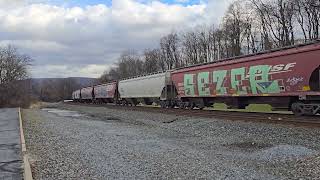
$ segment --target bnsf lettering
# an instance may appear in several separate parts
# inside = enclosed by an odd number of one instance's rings
[[[197,74],[184,74],[184,91],[186,96],[195,96],[196,91],[198,91],[199,96],[221,95],[232,94],[242,95],[253,94],[261,94],[276,93],[280,93],[280,88],[278,80],[271,80],[271,75],[277,73],[290,71],[297,63],[290,63],[285,65],[281,64],[273,66],[265,65],[252,66],[248,69],[245,67],[235,69],[227,70],[221,70],[210,72],[201,72]]]
[[[296,63],[291,63],[287,64],[282,64],[276,65],[272,67],[271,68],[270,72],[277,73],[285,72],[288,71],[294,67],[295,67]]]

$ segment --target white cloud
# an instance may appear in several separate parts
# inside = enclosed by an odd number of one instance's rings
[[[217,18],[223,14],[224,10],[228,3],[224,1],[211,0],[207,3],[185,6],[177,4],[167,4],[156,1],[143,2],[135,0],[114,0],[111,7],[102,4],[82,7],[76,7],[56,6],[44,3],[26,3],[22,0],[0,0],[0,45],[9,44],[13,44],[19,48],[24,52],[30,54],[35,60],[32,70],[32,75],[36,77],[86,76],[97,77],[107,68],[111,66],[122,51],[128,49],[134,49],[141,50],[145,48],[157,46],[160,37],[174,30],[178,30],[196,26],[197,24],[218,22]]]
[[[95,64],[91,64],[89,65],[75,65],[71,66],[67,65],[43,65],[32,69],[30,73],[37,74],[41,74],[46,71],[46,77],[59,77],[57,78],[64,77],[84,77],[85,74],[89,77],[98,77],[106,70],[110,69],[113,66],[106,64],[98,64],[100,65]]]
[[[227,10],[228,6],[233,2],[236,0],[208,0],[208,2],[206,5],[206,7],[204,15],[204,23],[212,23],[212,22],[217,25],[219,25],[221,21],[221,17],[222,19],[224,15]]]
[[[0,7],[2,7],[7,6],[5,7],[20,5],[25,4],[25,1],[23,0],[0,0]]]

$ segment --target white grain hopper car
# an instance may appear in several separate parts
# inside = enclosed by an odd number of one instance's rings
[[[120,101],[123,103],[128,104],[136,105],[140,103],[149,105],[155,102],[159,104],[164,101],[170,99],[174,99],[176,92],[172,83],[171,78],[171,74],[168,70],[168,72],[153,74],[145,76],[141,76],[129,79],[126,79],[119,81],[118,88]]]
[[[89,102],[92,101],[93,97],[92,95],[93,87],[88,87],[81,89],[81,100]]]

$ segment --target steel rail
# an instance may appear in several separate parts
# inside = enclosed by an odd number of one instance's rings
[[[112,104],[87,104],[79,103],[69,102],[66,104],[87,106],[102,107],[106,107],[112,109],[126,110],[135,111],[140,111],[158,113],[169,114],[178,116],[187,117],[199,117],[219,119],[236,121],[255,122],[269,123],[278,124],[284,124],[298,126],[314,128],[320,128],[320,116],[296,116],[292,114],[271,113],[257,112],[242,112],[234,111],[212,110],[196,110],[172,108],[164,109],[159,107],[141,106],[124,106]]]

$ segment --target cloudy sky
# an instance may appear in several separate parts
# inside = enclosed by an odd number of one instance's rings
[[[205,23],[210,24],[214,23],[218,24],[226,9],[231,0],[0,0],[0,46],[10,44],[14,45],[19,48],[22,52],[30,55],[34,60],[31,72],[33,77],[99,77],[101,73],[116,62],[119,55],[122,51],[129,49],[141,50],[158,46],[160,37],[165,35],[173,31],[185,30]]]

